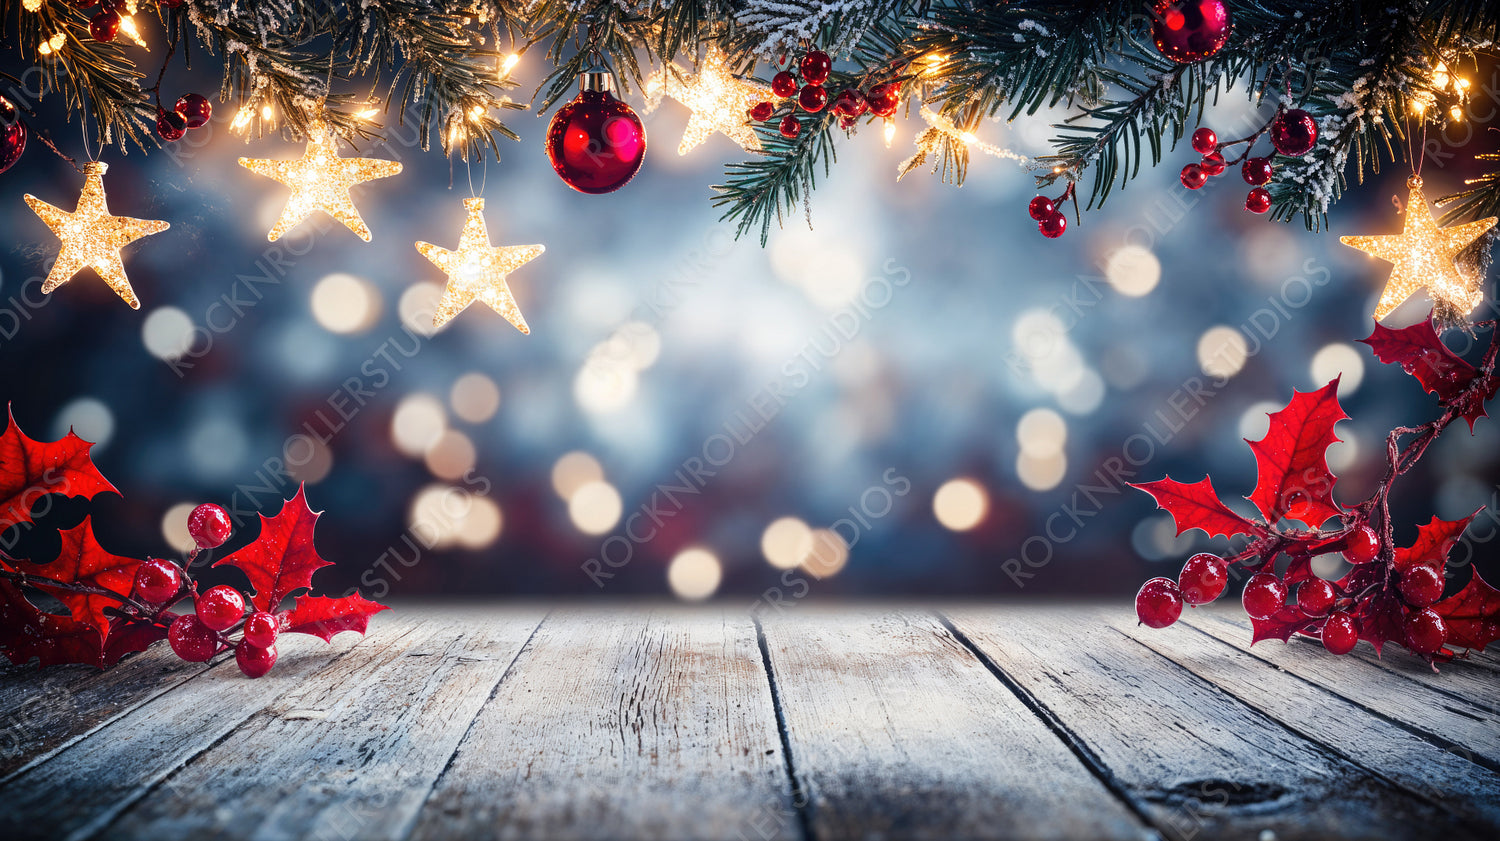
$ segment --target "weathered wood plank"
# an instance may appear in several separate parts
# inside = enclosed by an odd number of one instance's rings
[[[1406,677],[1406,673],[1374,665],[1358,658],[1329,656],[1320,647],[1301,642],[1290,644],[1272,641],[1250,646],[1250,635],[1225,616],[1223,611],[1199,610],[1183,618],[1192,625],[1268,663],[1303,678],[1366,709],[1427,734],[1439,742],[1471,751],[1474,761],[1500,772],[1500,715],[1455,693],[1444,691]],[[1413,659],[1409,665],[1430,671],[1430,667]],[[1493,683],[1487,695],[1494,693]]]
[[[404,837],[430,789],[472,721],[545,613],[539,608],[458,606],[413,610],[414,630],[394,638],[387,632],[305,680],[162,783],[153,796],[136,804],[107,828],[110,838],[398,839]]]
[[[1255,839],[1268,829],[1283,841],[1348,836],[1376,839],[1409,837],[1420,834],[1474,837],[1456,817],[1387,783],[1312,742],[1296,736],[1247,705],[1089,616],[1055,608],[989,608],[944,611],[954,626],[1048,712],[1113,775],[1170,839],[1199,837]]]
[[[1181,624],[1171,629],[1158,630],[1140,626],[1131,611],[1110,611],[1105,621],[1147,647],[1254,708],[1307,739],[1323,744],[1347,759],[1386,778],[1407,791],[1430,800],[1500,837],[1500,775],[1397,726],[1288,672],[1270,668],[1239,649],[1200,630]],[[1374,679],[1397,679],[1380,675]]]
[[[750,618],[719,615],[716,611],[635,608],[604,611],[570,610],[549,615],[476,720],[418,818],[413,838],[495,837],[509,839],[767,839],[796,837],[796,825],[766,676]]]
[[[1051,730],[933,617],[925,613],[834,612],[803,607],[779,617],[765,617],[763,628],[794,766],[814,835],[821,841],[851,838],[1015,838],[1141,838],[1145,829]]]
[[[315,638],[291,635],[279,642],[280,661],[268,676],[256,680],[244,679],[231,659],[221,662],[65,748],[50,759],[19,774],[0,787],[0,833],[9,838],[83,838],[95,832],[187,760],[216,742],[280,695],[309,678],[358,643],[357,636],[346,633],[329,645]],[[390,625],[377,619],[372,628],[384,635]]]

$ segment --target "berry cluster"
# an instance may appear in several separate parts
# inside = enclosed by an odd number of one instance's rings
[[[159,135],[167,141],[175,141],[183,137],[187,130],[201,128],[209,123],[212,113],[212,107],[210,101],[198,93],[189,93],[178,99],[173,110],[168,110],[159,105],[157,127]]]
[[[1252,157],[1250,153],[1260,136],[1268,131],[1276,153],[1293,157],[1304,155],[1316,144],[1318,133],[1317,123],[1310,114],[1300,109],[1278,111],[1273,119],[1249,137],[1221,143],[1212,129],[1200,126],[1191,137],[1192,148],[1202,156],[1200,161],[1184,165],[1179,178],[1185,189],[1194,190],[1202,188],[1210,178],[1222,175],[1230,164],[1241,164],[1240,170],[1243,180],[1252,187],[1245,200],[1245,208],[1252,213],[1263,214],[1271,209],[1272,201],[1269,191],[1263,186],[1271,180],[1274,171],[1270,157]],[[1245,143],[1245,150],[1234,161],[1226,161],[1223,150]]]
[[[789,70],[781,70],[772,79],[772,93],[779,99],[790,102],[778,125],[780,134],[790,140],[801,134],[802,122],[796,115],[797,110],[810,114],[818,113],[829,106],[829,94],[824,86],[832,72],[832,58],[818,49],[803,54],[798,64],[799,77]],[[832,111],[840,117],[840,126],[845,129],[853,128],[857,119],[868,112],[883,117],[891,117],[900,105],[900,85],[894,82],[875,84],[862,92],[856,87],[845,88],[832,98]],[[763,100],[750,109],[750,117],[757,122],[769,121],[778,113],[777,104]]]
[[[1030,217],[1037,222],[1039,231],[1048,238],[1058,238],[1067,230],[1068,224],[1066,217],[1057,207],[1072,198],[1076,202],[1074,195],[1074,182],[1070,181],[1064,192],[1055,199],[1039,195],[1030,200],[1028,210]]]

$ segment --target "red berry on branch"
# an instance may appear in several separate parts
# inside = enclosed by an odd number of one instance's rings
[[[1407,618],[1405,627],[1408,647],[1417,653],[1430,655],[1440,651],[1447,639],[1446,624],[1440,615],[1429,607],[1413,614]]]
[[[1375,559],[1380,547],[1379,539],[1373,528],[1366,524],[1361,524],[1350,532],[1346,538],[1343,553],[1345,557],[1350,563],[1357,564],[1367,563]]]
[[[1183,606],[1183,596],[1178,587],[1177,583],[1167,578],[1158,577],[1149,580],[1141,587],[1136,598],[1136,610],[1140,622],[1152,628],[1164,628],[1173,624],[1180,617]]]
[[[827,54],[821,51],[814,50],[806,54],[801,60],[799,67],[803,79],[808,83],[814,85],[821,85],[828,79],[832,66],[832,60]]]
[[[280,628],[279,620],[270,612],[258,611],[251,614],[246,620],[243,630],[245,641],[255,646],[265,648],[275,644]]]
[[[200,549],[211,549],[220,546],[228,539],[232,530],[232,524],[226,511],[220,506],[213,504],[204,504],[195,507],[189,516],[188,526],[189,534]]]
[[[1273,169],[1270,159],[1263,157],[1253,157],[1245,160],[1242,166],[1242,177],[1245,182],[1253,186],[1258,186],[1269,182],[1273,174]]]
[[[1039,231],[1048,238],[1058,238],[1066,231],[1068,224],[1066,216],[1059,212],[1055,211],[1039,221]]]
[[[1190,557],[1183,567],[1178,579],[1184,601],[1191,605],[1201,605],[1211,602],[1219,597],[1228,585],[1227,563],[1219,556],[1209,553],[1199,553]]]
[[[1301,583],[1297,590],[1297,603],[1299,608],[1307,617],[1314,618],[1327,615],[1336,600],[1336,590],[1330,582],[1321,578],[1314,578]]]
[[[1242,596],[1242,604],[1247,614],[1256,619],[1268,619],[1285,605],[1287,594],[1286,585],[1273,574],[1262,572],[1252,576],[1247,583]]]
[[[141,600],[150,605],[161,605],[179,593],[182,587],[182,574],[178,567],[171,562],[163,559],[149,558],[138,566],[134,580],[134,592]]]
[[[209,100],[196,93],[189,93],[180,98],[175,104],[174,109],[184,120],[187,128],[194,129],[202,127],[210,121],[212,113],[212,106]]]
[[[1270,133],[1272,144],[1280,154],[1294,157],[1304,155],[1315,146],[1318,136],[1318,127],[1316,121],[1307,111],[1300,109],[1293,109],[1279,114],[1271,124]]]
[[[103,10],[91,17],[89,28],[91,36],[96,40],[102,42],[112,42],[115,38],[120,27],[121,19],[119,15],[113,11]]]
[[[1226,164],[1222,155],[1216,152],[1211,152],[1203,157],[1200,165],[1208,176],[1216,177],[1222,174],[1226,168]]]
[[[250,678],[258,678],[268,673],[274,665],[277,659],[278,653],[275,644],[265,647],[257,646],[242,640],[235,648],[235,659],[238,666],[244,675]]]
[[[892,116],[900,105],[900,89],[898,83],[888,82],[872,86],[866,95],[869,110],[879,116],[886,117]]]
[[[215,631],[223,631],[231,627],[243,617],[245,609],[244,599],[238,591],[228,585],[219,585],[209,589],[197,598],[196,611],[199,620],[207,627]]]
[[[169,627],[168,634],[169,645],[181,659],[191,662],[203,662],[211,659],[218,650],[219,642],[217,634],[201,622],[196,615],[188,614],[176,618]]]
[[[752,107],[750,114],[751,118],[756,121],[764,121],[770,118],[774,112],[774,105],[769,102],[761,102]]]
[[[1322,638],[1326,650],[1335,655],[1344,655],[1350,652],[1357,644],[1358,636],[1353,618],[1348,613],[1341,611],[1334,611],[1324,623],[1322,630]]]
[[[1245,208],[1252,213],[1263,214],[1269,211],[1272,203],[1270,194],[1264,187],[1256,187],[1248,193],[1245,203]]]
[[[810,113],[815,113],[821,111],[827,103],[828,98],[826,91],[820,84],[808,84],[803,87],[798,97],[798,102],[802,109]]]
[[[779,131],[782,136],[789,139],[794,139],[800,134],[801,128],[801,122],[794,116],[788,115],[783,118],[779,125]]]
[[[1402,598],[1411,606],[1417,608],[1426,608],[1440,600],[1444,592],[1445,582],[1442,574],[1431,566],[1417,565],[1408,568],[1402,572],[1398,586]]]
[[[158,107],[158,118],[157,125],[159,136],[168,141],[175,141],[183,137],[186,131],[186,124],[182,116],[175,112]]]
[[[1212,129],[1205,127],[1200,127],[1193,133],[1191,141],[1192,148],[1201,154],[1206,155],[1217,151],[1217,135]]]
[[[774,76],[772,82],[772,91],[777,97],[786,98],[793,96],[798,92],[799,84],[796,78],[791,72],[781,71]]]
[[[1180,176],[1180,180],[1183,186],[1191,190],[1196,190],[1200,188],[1206,183],[1208,175],[1201,165],[1196,163],[1191,163],[1183,167]]]
[[[1028,208],[1030,217],[1039,222],[1056,212],[1055,206],[1052,200],[1044,196],[1037,195],[1030,202]]]
[[[833,110],[840,115],[847,118],[857,118],[863,115],[868,107],[866,99],[859,91],[852,89],[847,89],[840,92],[834,99]]]

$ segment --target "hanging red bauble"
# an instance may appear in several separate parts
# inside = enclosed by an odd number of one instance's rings
[[[806,54],[801,60],[799,67],[803,79],[807,84],[822,85],[829,77],[832,65],[831,59],[825,52],[814,50]]]
[[[900,105],[900,89],[898,83],[888,82],[871,87],[866,97],[869,110],[880,117],[891,117]]]
[[[777,97],[787,98],[796,94],[799,89],[799,84],[795,76],[787,71],[781,71],[774,76],[772,82],[772,91]]]
[[[183,116],[175,111],[170,111],[158,106],[158,118],[157,125],[159,136],[168,141],[175,141],[184,136],[187,126]]]
[[[1293,109],[1280,113],[1273,122],[1269,132],[1273,145],[1280,154],[1291,156],[1301,156],[1311,150],[1315,144],[1318,136],[1318,127],[1316,121],[1307,111],[1300,109]]]
[[[212,109],[211,102],[201,95],[196,93],[189,93],[178,99],[174,109],[184,120],[187,128],[192,129],[200,128],[208,123],[211,119]]]
[[[861,116],[866,112],[868,105],[866,98],[858,91],[853,89],[846,89],[838,94],[834,99],[833,110],[842,117],[852,120]]]
[[[115,38],[121,25],[121,17],[113,11],[102,10],[91,18],[89,28],[91,36],[96,40],[102,42],[112,42]]]
[[[0,174],[14,165],[24,152],[28,134],[26,126],[20,119],[19,113],[13,104],[3,97],[0,97]]]
[[[611,95],[609,72],[595,67],[580,78],[580,93],[575,99],[559,110],[550,123],[547,141],[547,153],[555,171],[572,189],[591,194],[607,193],[618,189],[630,181],[642,166],[646,149],[646,133],[640,119],[630,107]]]
[[[1180,64],[1190,64],[1213,56],[1225,45],[1231,28],[1228,10],[1222,0],[1180,0],[1176,2],[1157,2],[1152,9],[1152,38],[1157,48],[1165,58]]]
[[[764,121],[769,119],[774,113],[775,108],[773,104],[769,102],[761,102],[750,108],[750,115],[753,120],[758,121]]]
[[[810,113],[815,113],[824,109],[828,99],[826,91],[822,86],[815,84],[809,84],[804,86],[799,94],[798,101],[802,109]]]

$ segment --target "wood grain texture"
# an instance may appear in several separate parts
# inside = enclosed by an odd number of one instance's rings
[[[1142,838],[1144,828],[1067,747],[932,616],[919,612],[834,612],[803,606],[782,616],[766,616],[763,627],[798,782],[807,797],[808,818],[816,839],[889,838],[934,839],[971,838]]]
[[[1054,716],[1151,817],[1166,838],[1258,839],[1267,829],[1282,841],[1343,835],[1375,839],[1408,837],[1413,826],[1453,837],[1475,837],[1472,831],[1453,815],[1395,787],[1318,744],[1293,734],[1271,719],[1084,612],[1059,611],[1052,607],[944,611],[957,630]]]
[[[1113,614],[1112,626],[1305,738],[1327,746],[1350,761],[1377,774],[1412,794],[1429,800],[1469,822],[1477,830],[1500,838],[1500,775],[1407,730],[1391,726],[1388,721],[1287,671],[1266,668],[1264,664],[1225,642],[1185,624],[1161,631],[1139,625],[1133,615]]]
[[[160,796],[141,801],[108,827],[111,838],[400,839],[407,833],[430,788],[478,712],[543,616],[543,609],[458,607],[426,612],[403,611],[380,629],[380,643],[362,645],[295,687],[163,782]]]
[[[562,611],[548,616],[477,719],[436,785],[412,835],[418,839],[482,837],[509,839],[770,839],[795,837],[797,827],[766,676],[751,620],[710,610],[640,609]]]

